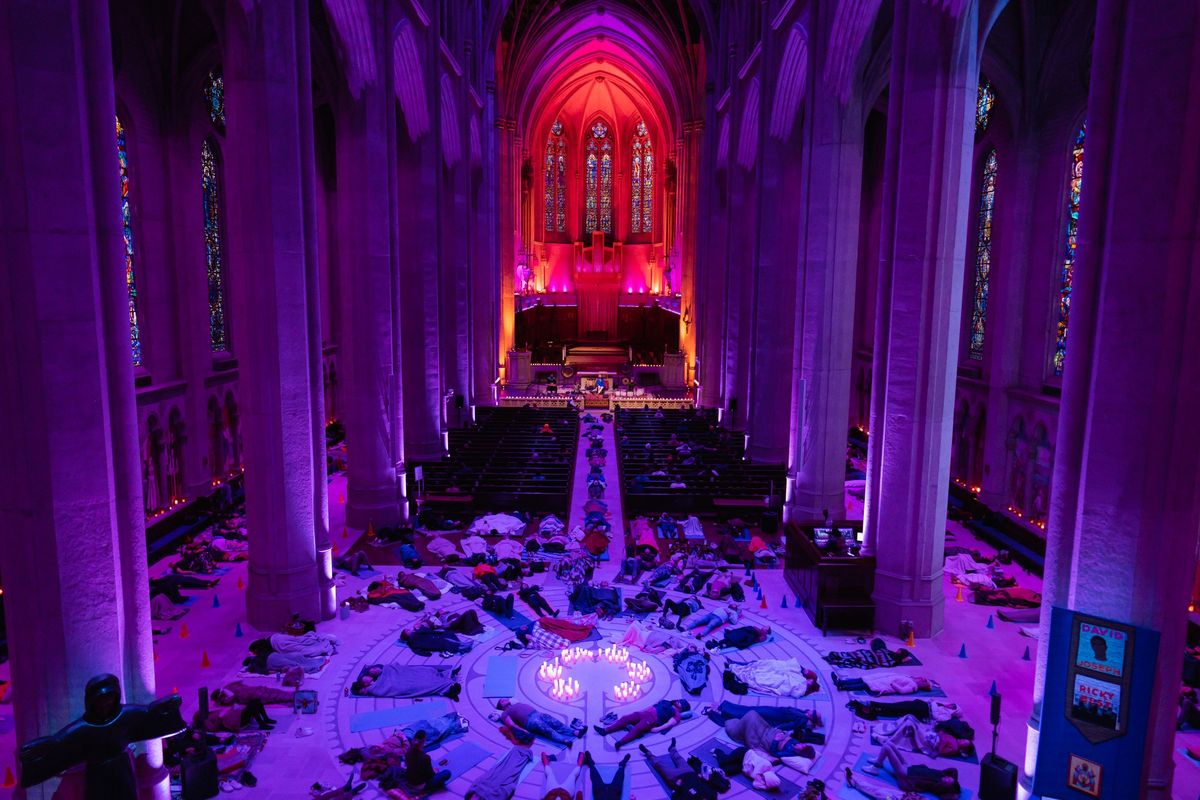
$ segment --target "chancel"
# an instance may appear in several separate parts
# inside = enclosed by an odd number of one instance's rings
[[[10,432],[0,472],[0,797],[210,797],[534,800],[930,800],[1193,800],[1200,791],[1200,237],[1200,5],[1190,0],[8,0],[0,5],[1,414]]]

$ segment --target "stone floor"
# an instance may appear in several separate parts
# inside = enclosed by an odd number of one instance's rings
[[[348,771],[335,758],[343,749],[382,739],[387,730],[351,733],[349,722],[354,713],[411,701],[351,699],[343,693],[362,665],[381,662],[436,663],[395,644],[400,628],[413,616],[407,612],[372,607],[368,612],[322,624],[320,629],[341,638],[340,650],[324,673],[305,685],[319,691],[320,707],[316,716],[296,717],[289,712],[274,712],[281,723],[252,768],[260,782],[258,788],[239,792],[263,800],[302,800],[315,780],[330,784],[344,781]],[[997,619],[989,628],[989,609],[955,601],[955,591],[946,580],[946,629],[937,639],[917,642],[914,652],[924,664],[908,670],[939,680],[950,698],[962,706],[983,750],[989,749],[988,692],[993,680],[1004,699],[997,752],[1019,763],[1023,756],[1037,642]],[[774,641],[730,657],[736,660],[795,657],[821,674],[821,692],[798,702],[801,707],[816,707],[826,721],[827,745],[820,750],[811,775],[828,781],[830,797],[858,797],[841,785],[841,772],[865,750],[875,751],[845,706],[848,696],[833,689],[821,653],[860,646],[840,634],[823,637],[785,591],[781,569],[756,571],[764,592],[766,608],[747,602],[749,621],[769,623],[777,633]],[[199,686],[212,687],[234,678],[253,632],[245,623],[245,593],[236,588],[246,566],[236,565],[215,590],[199,592],[190,612],[156,643],[159,691],[182,693],[186,716],[194,710]],[[436,761],[469,738],[492,752],[441,796],[462,797],[468,785],[510,747],[487,716],[493,707],[481,696],[487,661],[512,634],[503,629],[461,659],[466,690],[455,708],[471,723],[467,735],[432,752]],[[615,702],[595,690],[569,708],[545,696],[534,677],[540,657],[527,656],[518,675],[519,694],[547,710],[585,718],[589,725]],[[644,700],[626,707],[630,709],[661,698],[682,696],[668,662],[649,655],[655,680]],[[330,485],[331,523],[339,550],[349,547],[359,531],[343,531],[344,478],[338,477]],[[649,800],[665,795],[638,753],[632,750],[632,799]],[[680,750],[686,754],[720,730],[701,715],[676,728]],[[1200,767],[1181,755],[1175,798],[1194,798],[1200,785]],[[11,706],[0,706],[0,772],[13,763]],[[590,730],[583,743],[601,764],[617,762],[619,755],[611,746],[615,737],[601,738]],[[698,705],[726,699],[719,677],[725,656],[714,656],[711,684]],[[544,773],[539,763],[521,784],[516,796],[524,800],[539,797]],[[566,607],[562,589],[553,577],[547,577],[545,595],[556,608]],[[955,761],[965,787],[978,787],[978,766]],[[726,797],[741,800],[758,794],[736,782]],[[429,607],[469,607],[458,595],[449,595]],[[642,740],[656,753],[666,749],[665,737],[653,734]],[[599,630],[607,637],[619,637],[624,625],[606,622]],[[619,559],[603,562],[596,578],[611,578]],[[368,579],[343,578],[346,593],[364,587]],[[956,544],[976,544],[965,531],[952,525]],[[786,767],[780,775],[802,786],[807,778]],[[787,701],[752,695],[738,702],[767,704]],[[1040,579],[1020,572],[1019,584],[1040,588]],[[861,513],[861,508],[850,498],[849,513]],[[884,637],[892,648],[901,644],[893,637]],[[372,786],[363,797],[379,796]],[[301,737],[301,728],[310,728],[313,734]],[[246,635],[234,636],[239,623]],[[574,752],[559,756],[574,761]],[[485,623],[499,625],[482,613]],[[206,655],[213,666],[201,666]]]

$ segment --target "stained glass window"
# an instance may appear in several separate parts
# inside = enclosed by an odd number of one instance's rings
[[[976,112],[976,133],[980,134],[986,130],[990,120],[990,114],[995,103],[995,92],[989,80],[985,78],[981,78],[978,88]]]
[[[996,151],[992,149],[984,160],[980,193],[971,323],[968,354],[971,359],[979,360],[983,359],[984,336],[989,293],[989,285],[992,254],[992,231],[997,163]]]
[[[544,171],[544,229],[548,232],[564,232],[566,220],[565,207],[566,200],[565,171],[565,141],[562,135],[563,127],[557,120],[552,127],[546,145]]]
[[[652,146],[644,120],[640,121],[636,127],[632,147],[631,194],[631,228],[633,233],[651,233],[653,217],[653,163]]]
[[[211,141],[205,140],[202,146],[202,185],[204,220],[204,231],[210,326],[210,344],[213,352],[227,352],[229,347],[225,308],[220,221],[220,193],[218,167],[215,153]]]
[[[125,249],[126,283],[127,289],[132,363],[136,366],[142,365],[142,348],[137,308],[137,293],[133,239],[129,172],[126,133],[118,116],[115,121],[118,160],[121,189],[121,204],[122,226]]]
[[[586,208],[585,227],[587,234],[599,229],[606,233],[612,233],[612,141],[607,137],[608,127],[604,122],[597,121],[592,127],[586,150],[585,189],[585,202]]]
[[[1062,376],[1065,359],[1074,267],[1075,263],[1080,206],[1086,122],[1077,134],[1073,147],[1068,189],[1068,202],[1064,252],[1061,270],[1058,309],[1058,318],[1053,362],[1055,375]]]
[[[212,71],[207,76],[204,90],[209,116],[214,125],[223,130],[225,123],[224,94],[223,76],[220,72]]]

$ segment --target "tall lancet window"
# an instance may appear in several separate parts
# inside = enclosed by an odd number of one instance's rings
[[[633,233],[652,233],[653,213],[653,160],[652,144],[644,121],[640,121],[636,128],[631,148],[632,152],[631,177],[631,229]]]
[[[544,228],[546,232],[566,232],[566,157],[565,142],[562,123],[557,120],[553,125],[546,144],[544,171]]]
[[[1078,132],[1073,146],[1068,187],[1068,200],[1064,250],[1061,270],[1058,303],[1058,318],[1053,361],[1055,376],[1062,376],[1065,361],[1074,267],[1075,263],[1080,206],[1086,125],[1086,121]]]
[[[585,226],[587,234],[597,230],[607,233],[612,233],[612,148],[611,141],[607,136],[608,128],[603,122],[598,121],[592,126],[586,149],[585,192],[586,215]]]
[[[969,348],[969,358],[982,361],[989,294],[990,269],[992,260],[992,231],[997,163],[996,150],[992,149],[988,152],[983,165],[979,204],[977,239],[974,274],[974,281]]]
[[[208,112],[213,125],[223,132],[225,124],[224,91],[223,75],[219,72],[213,71],[208,74],[205,84],[204,91]]]
[[[206,139],[202,146],[202,188],[204,223],[204,237],[207,277],[211,348],[213,352],[227,352],[229,348],[225,303],[221,232],[221,201],[217,158],[211,141]]]
[[[131,210],[129,170],[126,133],[118,116],[115,121],[118,160],[121,190],[121,204],[122,226],[125,251],[126,281],[130,330],[131,355],[133,366],[139,366],[143,363],[140,330],[137,307],[138,292],[137,292]]]
[[[995,92],[989,80],[981,76],[977,94],[976,119],[976,134],[981,134],[985,131],[990,121],[990,117],[995,101]]]

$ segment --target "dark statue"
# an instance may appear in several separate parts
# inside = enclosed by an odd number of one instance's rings
[[[137,800],[137,787],[128,748],[130,744],[177,734],[186,727],[180,713],[181,698],[176,694],[142,705],[122,704],[120,684],[116,675],[104,674],[89,679],[85,691],[85,710],[83,716],[53,735],[32,740],[20,748],[21,786],[26,787],[37,785],[80,764],[85,764],[84,793],[85,800]]]

